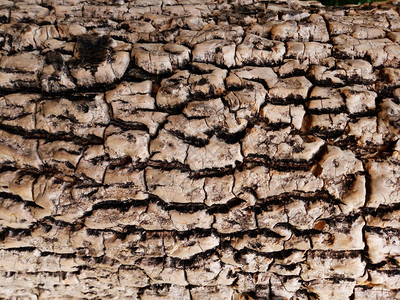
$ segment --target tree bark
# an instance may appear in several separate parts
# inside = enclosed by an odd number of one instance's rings
[[[399,59],[400,22],[398,1],[359,6],[325,7],[317,2],[229,0],[38,0],[3,1],[0,6],[0,298],[5,299],[331,299],[400,299],[400,78]]]

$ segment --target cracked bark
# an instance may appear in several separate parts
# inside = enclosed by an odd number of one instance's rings
[[[400,299],[400,188],[400,74],[399,63],[400,21],[398,1],[328,9],[315,2],[282,1],[108,0],[22,0],[0,2],[0,298],[48,299],[57,298],[100,299]]]

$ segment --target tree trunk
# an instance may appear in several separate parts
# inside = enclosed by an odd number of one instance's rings
[[[57,298],[110,299],[400,299],[400,86],[400,22],[398,1],[360,6],[324,7],[317,2],[229,0],[5,0],[0,3],[0,254],[0,299],[48,299]]]

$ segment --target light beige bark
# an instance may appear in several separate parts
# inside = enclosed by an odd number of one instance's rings
[[[398,1],[336,8],[323,7],[319,2],[238,0],[40,0],[3,1],[0,7],[0,299],[253,299],[400,299],[400,21]]]

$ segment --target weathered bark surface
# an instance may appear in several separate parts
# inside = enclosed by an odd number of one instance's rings
[[[315,2],[228,0],[97,0],[2,0],[0,6],[0,299],[91,298],[106,299],[400,299],[400,6],[397,1],[360,7],[326,8]]]

